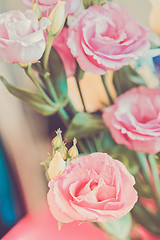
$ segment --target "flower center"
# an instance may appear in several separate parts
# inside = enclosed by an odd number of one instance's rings
[[[98,182],[95,180],[94,180],[90,183],[90,187],[91,191],[95,189],[93,188],[96,188],[98,186]]]
[[[97,188],[97,185],[93,185],[94,186],[90,187],[92,191],[96,186]]]

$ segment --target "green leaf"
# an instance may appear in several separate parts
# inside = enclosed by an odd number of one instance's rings
[[[118,96],[121,94],[134,87],[138,87],[140,85],[146,85],[146,84],[142,77],[130,66],[125,66],[119,70],[114,72],[113,79],[113,83],[116,89]]]
[[[75,76],[76,80],[79,81],[83,78],[85,72],[79,67],[78,62],[77,65]]]
[[[159,172],[157,166],[157,162],[154,155],[150,154],[149,153],[148,158],[149,164],[151,168],[152,173],[155,187],[156,193],[158,197],[159,203],[160,201],[160,183]]]
[[[135,175],[135,181],[136,183],[134,187],[138,193],[140,199],[141,197],[143,198],[147,198],[151,199],[153,196],[152,197],[152,192],[149,185],[148,186],[148,182],[147,184],[138,173]]]
[[[43,70],[44,72],[42,64],[40,63],[42,62],[37,61],[39,62],[32,63],[32,68],[33,70],[38,72],[38,73],[43,75],[44,74]]]
[[[87,113],[81,112],[83,113],[77,113],[71,122],[66,132],[65,137],[66,139],[71,140],[75,137],[78,139],[81,138],[87,137],[100,131],[106,129],[106,127],[101,117],[97,115]]]
[[[128,149],[123,145],[117,144],[112,137],[107,127],[105,131],[101,131],[99,135],[99,140],[101,143],[101,147],[103,151],[104,152],[108,153],[112,158],[117,159],[123,163],[127,168],[130,173],[135,176],[138,173],[139,169],[139,165],[137,162],[137,157],[134,151]]]
[[[103,150],[103,152],[105,152],[109,154],[113,153],[113,152],[117,145],[113,139],[107,127],[106,128],[106,129],[100,132],[99,139],[101,143],[101,146]]]
[[[46,116],[48,116],[54,114],[57,110],[57,108],[52,106],[48,105],[41,95],[41,94],[29,92],[22,89],[18,88],[7,82],[7,81],[4,77],[0,76],[0,79],[2,82],[6,87],[11,94],[18,98],[22,101],[30,105],[40,113]]]
[[[137,157],[134,151],[127,149],[125,146],[121,145],[116,145],[118,146],[114,147],[114,152],[112,151],[110,155],[114,158],[119,160],[120,161],[124,164],[125,164],[125,165],[130,173],[135,176],[138,173],[139,169],[139,164],[137,162]]]
[[[51,50],[48,64],[49,68],[50,77],[53,85],[55,89],[57,94],[60,101],[60,102],[64,101],[67,97],[67,81],[65,72],[64,67],[59,55],[58,55],[57,51],[53,48]]]
[[[149,231],[153,234],[158,235],[160,235],[160,218],[159,214],[156,214],[151,212],[146,208],[138,202],[137,202],[131,212],[132,212],[132,215],[136,221],[136,222],[140,224]]]
[[[118,240],[124,240],[128,238],[130,232],[132,220],[131,215],[129,212],[128,214],[123,217],[120,219],[113,219],[105,223],[99,223],[99,224],[107,233],[113,237],[114,237]]]

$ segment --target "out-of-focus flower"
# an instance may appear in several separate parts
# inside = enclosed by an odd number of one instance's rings
[[[37,3],[39,4],[41,12],[42,12],[43,16],[46,16],[48,11],[50,13],[52,10],[56,5],[58,1],[59,0],[38,0]],[[65,4],[66,2],[65,8],[66,14],[74,14],[78,9],[80,5],[81,1],[82,0],[64,0]],[[22,0],[23,3],[26,7],[31,8],[32,8],[32,2],[34,1],[30,0]]]
[[[13,11],[7,12],[0,14],[0,58],[7,62],[12,63],[20,63],[25,64],[34,62],[40,59],[45,49],[45,41],[44,37],[43,30],[47,28],[47,26],[51,24],[50,20],[47,18],[43,18],[38,22],[38,17],[36,13],[32,10],[28,10],[23,13],[23,12],[17,10]]]
[[[117,99],[113,105],[105,109],[103,113],[103,120],[110,130],[113,138],[119,144],[123,144],[127,147],[134,150],[138,152],[151,153],[156,153],[160,151],[160,89],[150,89],[141,85],[140,87],[132,89],[123,94],[119,97]]]
[[[159,236],[155,236],[148,231],[140,225],[136,225],[136,226],[133,230],[131,234],[132,238],[133,239],[138,240],[136,239],[147,240],[160,240],[160,236],[158,237]]]
[[[153,31],[159,35],[160,35],[160,0],[150,0],[151,4],[152,4],[152,8],[150,14],[150,25]]]
[[[135,183],[134,177],[130,174],[124,165],[120,162],[111,158],[110,156],[104,153],[94,153],[90,155],[73,159],[62,174],[56,177],[49,182],[48,203],[52,214],[58,221],[66,223],[76,220],[82,221],[105,222],[111,219],[121,218],[131,210],[137,200],[137,193],[133,187]]]
[[[107,95],[103,84],[101,78],[101,76],[87,72],[85,72],[83,78],[79,81],[80,85],[87,112],[95,112],[99,110],[104,110],[105,106],[109,104],[108,96]],[[75,78],[71,77],[67,79],[68,81],[68,94],[76,110],[80,112],[83,111],[83,107],[81,99],[78,90]],[[107,81],[107,85],[109,90],[113,100],[116,98],[116,92],[113,83],[113,71],[107,71],[106,77]]]
[[[87,9],[82,11],[73,21],[70,25],[69,32],[68,46],[69,46],[73,55],[77,60],[81,68],[86,71],[98,74],[105,74],[106,70],[115,70],[119,69],[123,66],[129,64],[131,58],[137,59],[139,57],[144,55],[149,48],[149,42],[147,39],[149,32],[146,28],[137,23],[128,11],[114,3],[108,2],[107,4],[100,6],[91,6]]]
[[[159,75],[160,57],[160,49],[158,48],[154,48],[156,49],[150,49],[146,55],[142,57],[141,57],[137,60],[132,60],[131,63],[132,68],[134,68],[134,70],[138,72],[138,74],[142,77],[146,84],[149,88],[158,88],[160,84],[159,78],[160,74]]]
[[[68,77],[74,75],[76,68],[76,62],[70,51],[70,50],[67,45],[68,33],[68,28],[64,27],[60,33],[55,37],[53,41],[53,45],[52,45],[56,50],[58,53],[59,54],[64,66],[67,78]]]
[[[34,3],[32,7],[32,10],[38,15],[38,19],[41,19],[42,15],[40,8],[38,3]]]
[[[153,57],[153,60],[156,71],[157,76],[158,80],[160,80],[160,54],[157,56]],[[160,48],[159,49],[160,51]],[[160,83],[159,81],[158,82]]]
[[[156,212],[157,210],[157,208],[154,200],[153,199],[139,198],[139,201],[144,207],[152,212]]]

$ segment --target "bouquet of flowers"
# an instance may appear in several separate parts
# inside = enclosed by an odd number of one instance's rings
[[[160,54],[159,46],[149,40],[150,30],[138,23],[128,11],[113,1],[101,0],[21,0],[29,9],[24,12],[16,10],[0,14],[0,59],[12,64],[17,63],[26,73],[38,90],[32,93],[11,84],[1,75],[0,79],[10,93],[31,106],[41,114],[46,116],[57,114],[62,119],[65,131],[58,129],[51,143],[53,151],[47,160],[42,163],[46,170],[46,176],[49,182],[49,188],[47,199],[50,210],[53,216],[59,223],[59,228],[64,224],[74,221],[80,222],[90,222],[105,232],[110,239],[124,240],[139,239],[160,239],[160,163],[159,159],[160,145],[160,113],[159,64],[157,59]],[[82,88],[82,80],[85,86],[87,78],[91,79],[89,88],[92,93],[93,88],[92,79],[96,79],[96,87],[103,83],[104,98],[101,95],[101,103],[95,111],[89,111]],[[74,80],[82,106],[80,112],[76,107],[74,93],[70,89],[70,80]],[[154,21],[155,14],[151,14],[151,26],[159,34],[159,30]],[[158,0],[152,0],[153,8],[157,9]]]

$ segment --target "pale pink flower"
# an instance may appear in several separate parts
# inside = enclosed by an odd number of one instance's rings
[[[160,35],[160,1],[158,0],[150,0],[151,5],[150,12],[149,23],[151,28],[156,34]]]
[[[67,45],[68,33],[68,28],[64,27],[60,33],[54,38],[53,45],[52,45],[56,50],[58,53],[59,54],[64,66],[67,78],[68,77],[73,76],[75,72],[76,68],[76,62],[70,51],[70,50]]]
[[[116,99],[115,103],[111,106],[105,109],[103,113],[103,120],[110,130],[113,138],[119,144],[124,144],[127,148],[132,149],[138,152],[151,153],[156,153],[160,151],[160,89],[150,89],[144,86],[139,86],[141,87],[131,89]]]
[[[34,11],[28,10],[23,13],[23,12],[16,10],[12,10],[14,11],[7,12],[0,14],[0,58],[9,63],[24,63],[22,64],[34,62],[41,58],[45,49],[45,41],[43,31],[50,24],[50,20],[47,18],[43,18],[38,22],[38,17]]]
[[[56,5],[58,1],[59,0],[39,0],[37,1],[40,7],[41,13],[42,11],[43,16],[46,16],[48,10],[50,13],[51,11]],[[64,0],[65,4],[66,2],[66,7],[65,9],[67,14],[74,14],[78,9],[80,5],[81,1],[82,0]],[[26,7],[31,8],[32,6],[32,0],[22,0],[22,2]]]
[[[149,48],[149,41],[146,40],[149,34],[148,29],[142,26],[133,18],[129,12],[115,3],[108,2],[108,3],[102,6],[91,6],[87,9],[82,11],[72,22],[70,26],[68,44],[74,57],[76,58],[80,66],[83,70],[97,74],[105,74],[106,70],[115,70],[119,69],[123,66],[129,64],[131,58],[137,59],[139,57],[144,55]]]
[[[62,174],[54,178],[49,182],[48,203],[52,214],[58,221],[68,223],[76,220],[81,221],[106,222],[111,219],[115,219],[123,217],[126,214],[132,209],[137,200],[137,193],[133,187],[135,183],[134,177],[129,173],[125,166],[120,162],[111,158],[110,156],[105,153],[94,153],[87,156],[80,157],[72,160],[70,164],[66,168]]]

